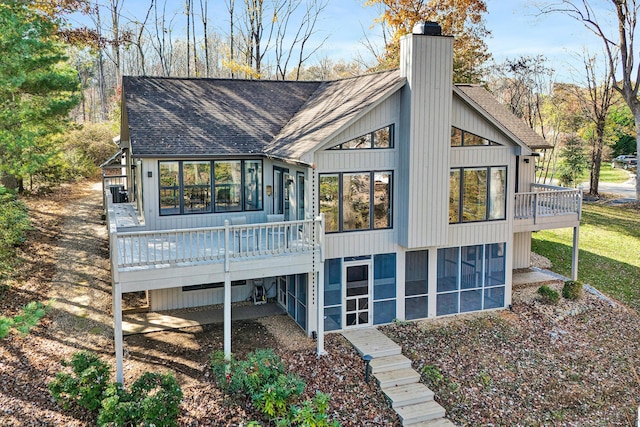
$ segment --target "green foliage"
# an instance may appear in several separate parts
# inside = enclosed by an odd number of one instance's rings
[[[544,285],[539,287],[537,292],[542,298],[545,303],[552,304],[556,304],[559,300],[560,296],[558,292],[552,289],[548,285]]]
[[[50,303],[45,306],[45,305],[40,302],[32,301],[22,308],[22,313],[19,315],[14,317],[14,328],[23,335],[28,334],[33,327],[35,327],[46,313]]]
[[[8,317],[0,316],[0,340],[4,339],[9,333],[14,323],[13,319]]]
[[[98,410],[101,406],[103,397],[109,381],[109,367],[94,354],[86,351],[76,352],[72,357],[71,362],[61,361],[62,365],[66,367],[70,366],[72,370],[72,374],[61,372],[57,373],[55,379],[49,383],[48,387],[53,396],[55,401],[62,406],[65,410],[70,408],[73,403],[89,410]]]
[[[46,168],[57,155],[58,148],[51,137],[64,131],[68,124],[66,118],[79,99],[77,74],[69,64],[65,63],[64,46],[57,41],[55,23],[30,7],[29,2],[11,2],[0,3],[0,50],[3,56],[0,66],[0,130],[0,176],[14,177],[19,189],[24,178],[36,175]]]
[[[580,139],[576,137],[568,138],[563,149],[559,153],[563,161],[560,167],[560,173],[559,180],[561,185],[571,185],[575,187],[577,184],[577,177],[585,171],[588,165],[587,158],[584,147],[584,142]]]
[[[99,166],[111,157],[118,150],[112,139],[114,132],[111,125],[107,123],[88,123],[66,134],[64,140],[64,149],[62,155],[62,177],[69,180],[85,177],[91,177],[96,175],[99,170]]]
[[[577,300],[583,297],[583,284],[578,281],[574,281],[570,280],[565,282],[562,291],[562,296],[567,299],[573,300]]]
[[[295,406],[292,408],[290,417],[287,425],[291,425],[303,427],[338,427],[340,424],[336,421],[329,421],[327,412],[330,395],[318,392],[314,398],[311,401],[307,400],[299,407]]]
[[[15,261],[15,248],[24,242],[26,238],[25,234],[27,230],[31,229],[27,206],[22,202],[13,194],[0,184],[0,279],[4,279],[11,273],[13,264]]]
[[[435,386],[437,386],[445,379],[438,367],[433,365],[425,365],[421,370],[421,372],[426,378],[429,382]]]
[[[93,353],[82,351],[74,354],[70,362],[63,361],[62,366],[71,366],[72,374],[60,372],[48,386],[56,402],[66,410],[73,405],[78,405],[89,410],[98,411],[98,424],[102,426],[141,426],[174,427],[178,425],[179,406],[183,396],[181,388],[172,374],[145,373],[133,383],[129,390],[125,390],[120,383],[109,383],[110,375],[109,367]]]
[[[215,352],[210,357],[213,372],[219,386],[228,393],[234,394],[242,391],[250,397],[261,391],[264,384],[271,384],[275,383],[279,376],[285,373],[282,362],[272,349],[259,349],[249,354],[246,360],[237,361],[232,358],[227,362],[222,352]]]
[[[179,406],[183,396],[182,391],[174,376],[170,373],[164,374],[151,373],[147,372],[134,382],[129,391],[124,390],[120,384],[116,383],[110,385],[105,392],[105,397],[98,418],[98,424],[102,426],[121,425],[132,425],[173,427],[178,425],[177,420],[179,413]]]
[[[50,303],[45,305],[40,302],[32,301],[22,308],[21,313],[13,318],[0,316],[0,340],[6,338],[12,327],[22,335],[27,335],[33,327],[35,327],[46,313]]]
[[[292,374],[280,374],[273,383],[266,384],[262,387],[261,391],[255,394],[252,398],[257,408],[271,418],[277,418],[286,416],[289,410],[290,402],[300,396],[303,392],[306,384],[298,377]]]
[[[304,381],[296,375],[286,373],[281,359],[270,349],[265,350],[257,350],[249,354],[245,360],[238,361],[232,358],[226,359],[223,352],[218,351],[211,354],[210,359],[213,373],[219,386],[227,393],[243,394],[251,398],[255,407],[263,413],[278,426],[301,426],[312,427],[339,426],[338,422],[328,422],[328,409],[329,395],[318,393],[312,401],[305,401],[299,406],[294,405],[304,391],[305,385]],[[253,421],[249,425],[261,426],[257,422]]]

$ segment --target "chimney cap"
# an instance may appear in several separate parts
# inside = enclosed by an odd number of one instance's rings
[[[438,36],[442,35],[442,29],[440,25],[436,22],[432,21],[425,21],[423,22],[417,22],[414,26],[412,30],[412,34],[417,34],[433,36]]]

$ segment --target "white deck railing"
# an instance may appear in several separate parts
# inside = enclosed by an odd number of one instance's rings
[[[526,219],[533,218],[535,223],[538,217],[546,217],[558,215],[575,214],[580,218],[581,214],[582,194],[582,189],[570,189],[556,186],[537,184],[532,184],[532,192],[516,193],[514,211],[515,219]]]

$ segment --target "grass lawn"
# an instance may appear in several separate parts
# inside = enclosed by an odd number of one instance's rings
[[[611,168],[611,163],[607,162],[603,162],[601,165],[600,178],[600,182],[621,183],[625,182],[629,180],[629,176],[628,172],[622,169],[618,168],[615,169]],[[584,173],[579,176],[578,181],[579,183],[590,182],[590,174],[588,168]],[[539,175],[542,172],[538,172]]]
[[[635,208],[584,203],[579,242],[579,280],[592,285],[603,292],[635,309],[640,311],[640,211]],[[572,229],[557,229],[537,232],[533,234],[532,251],[549,258],[553,264],[552,270],[567,277],[571,274],[571,257]]]

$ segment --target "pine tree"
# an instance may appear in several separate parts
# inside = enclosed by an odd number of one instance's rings
[[[64,50],[56,35],[56,23],[50,18],[30,7],[34,5],[24,2],[0,2],[0,50],[2,57],[0,64],[0,176],[6,186],[22,190],[24,180],[44,172],[50,168],[57,152],[53,137],[65,130],[69,124],[66,119],[71,109],[79,102],[79,82],[74,69],[65,63]]]
[[[578,185],[577,181],[579,176],[588,168],[587,156],[584,147],[584,143],[579,137],[571,137],[566,140],[563,148],[560,153],[560,157],[562,158],[562,164],[560,168],[560,178],[559,178],[561,185],[570,185],[574,187]]]

